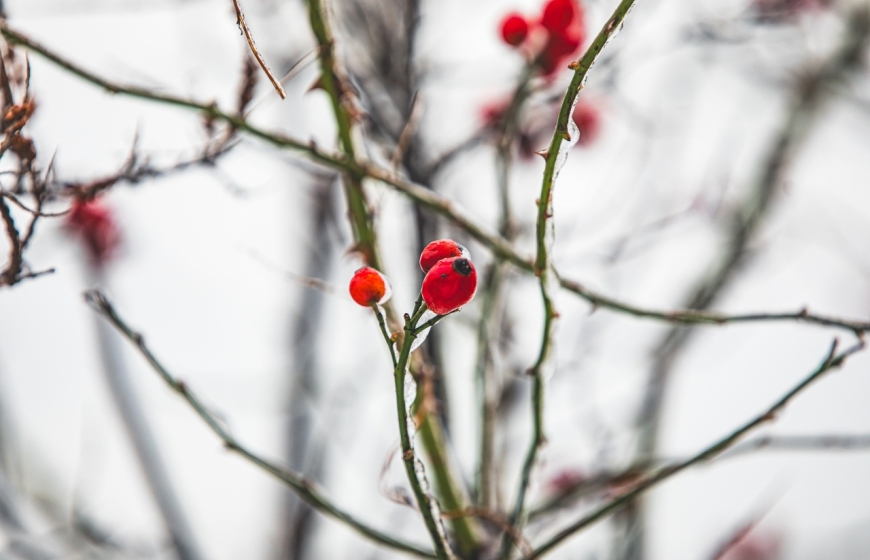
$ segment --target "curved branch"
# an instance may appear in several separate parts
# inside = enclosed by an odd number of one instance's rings
[[[825,358],[817,369],[786,393],[769,408],[723,438],[691,457],[662,467],[652,474],[642,479],[630,490],[616,497],[561,531],[541,545],[537,547],[533,553],[524,557],[524,560],[531,560],[542,556],[579,531],[593,524],[626,505],[651,488],[688,468],[715,458],[733,446],[746,434],[776,418],[791,400],[826,373],[841,366],[848,357],[864,348],[863,340],[837,355],[837,341],[835,340]]]
[[[122,320],[106,297],[99,290],[92,290],[85,293],[86,302],[106,319],[123,335],[130,341],[166,383],[176,392],[184,398],[197,414],[222,441],[229,450],[237,453],[290,486],[299,496],[315,509],[344,523],[369,539],[385,546],[424,558],[435,558],[435,553],[381,532],[357,519],[350,514],[340,509],[316,489],[313,482],[299,474],[274,464],[249,450],[234,438],[222,424],[220,420],[214,416],[184,382],[177,379],[161,364],[146,345],[141,334],[133,330]]]

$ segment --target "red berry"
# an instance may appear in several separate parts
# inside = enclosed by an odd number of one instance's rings
[[[458,309],[470,301],[474,296],[477,285],[477,276],[475,268],[469,259],[464,257],[454,257],[438,261],[427,273],[422,285],[422,296],[428,308],[433,312],[439,315],[443,315]]]
[[[752,5],[757,14],[759,19],[764,22],[775,23],[786,23],[794,20],[803,14],[825,9],[833,3],[831,0],[753,0]]]
[[[480,110],[480,116],[484,127],[489,128],[493,128],[499,126],[503,120],[508,109],[510,101],[508,100],[498,100],[489,102],[483,105]]]
[[[76,199],[73,203],[66,219],[66,227],[71,231],[80,236],[85,245],[93,264],[99,266],[106,264],[116,251],[120,243],[120,232],[116,222],[110,210],[97,199],[86,200]]]
[[[424,273],[428,272],[436,263],[443,259],[462,256],[468,257],[468,251],[464,247],[449,239],[441,239],[429,243],[424,249],[421,254],[419,262],[421,269]]]
[[[564,30],[572,24],[580,13],[579,7],[574,0],[551,0],[545,5],[541,20],[541,25],[552,33],[555,33]]]
[[[585,103],[581,101],[577,103],[573,115],[573,119],[580,132],[578,145],[585,146],[591,144],[597,138],[600,131],[601,123],[601,118],[600,113],[596,106],[590,103]]]
[[[503,41],[509,45],[516,47],[523,43],[527,36],[529,29],[529,25],[526,19],[521,15],[517,13],[510,13],[502,20],[501,27],[501,34]]]
[[[383,304],[390,298],[392,290],[389,282],[385,276],[378,271],[370,267],[362,267],[355,272],[349,284],[349,291],[353,300],[360,305],[367,307],[376,304]]]
[[[583,28],[573,24],[572,26],[551,34],[545,46],[540,58],[540,64],[544,74],[549,75],[554,73],[567,64],[567,60],[576,54],[585,39],[585,34]]]
[[[576,53],[585,38],[583,29],[578,26],[572,26],[562,30],[552,35],[548,44],[555,54],[560,56],[569,57]]]

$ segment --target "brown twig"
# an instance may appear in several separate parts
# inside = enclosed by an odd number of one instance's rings
[[[0,219],[3,223],[6,231],[6,235],[9,243],[9,250],[7,263],[5,268],[0,275],[0,286],[9,286],[13,285],[19,281],[22,265],[21,243],[19,234],[9,208],[5,201],[5,197],[0,197]]]
[[[286,93],[280,82],[276,79],[257,48],[250,30],[247,25],[240,5],[239,0],[232,0],[237,17],[237,23],[244,35],[251,51],[257,61],[279,95],[282,99],[286,99]]]
[[[417,91],[412,98],[410,114],[400,134],[391,159],[391,168],[397,173],[408,149],[416,133],[420,118],[422,114],[422,104]]]

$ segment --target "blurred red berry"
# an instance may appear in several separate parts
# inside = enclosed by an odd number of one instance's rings
[[[378,271],[370,267],[362,267],[355,272],[349,284],[349,291],[353,300],[360,305],[367,307],[376,304],[382,304],[389,300],[392,292],[390,284],[386,277]]]
[[[566,66],[569,60],[577,54],[585,39],[585,30],[582,24],[582,18],[576,18],[569,25],[563,28],[554,30],[548,30],[548,38],[540,55],[539,62],[544,75],[551,75]]]
[[[480,110],[480,116],[484,127],[489,128],[494,128],[500,125],[506,114],[510,101],[508,100],[500,100],[486,103]]]
[[[571,491],[577,486],[587,481],[588,477],[581,471],[574,469],[563,469],[547,480],[546,485],[548,492],[553,495],[559,495]]]
[[[449,239],[441,239],[429,243],[424,249],[421,254],[419,262],[421,268],[424,273],[429,271],[438,261],[448,258],[464,256],[468,257],[468,251],[464,247]]]
[[[763,533],[752,533],[745,536],[716,555],[716,560],[777,560],[781,558],[782,548],[781,538],[777,534]]]
[[[84,243],[93,264],[97,266],[105,265],[116,252],[120,244],[120,231],[110,210],[98,199],[85,200],[75,199],[66,218],[66,227],[81,238]]]
[[[421,292],[426,305],[430,310],[439,315],[447,314],[461,307],[470,301],[476,292],[477,282],[477,276],[475,268],[469,259],[464,257],[455,257],[440,260],[429,270],[424,279]]]
[[[524,42],[529,32],[529,22],[521,15],[515,12],[509,14],[502,20],[501,27],[501,36],[504,42],[514,47],[518,46]]]
[[[545,4],[541,20],[541,25],[553,34],[564,30],[570,26],[575,21],[575,17],[580,14],[579,7],[574,0],[551,0]]]
[[[752,7],[761,21],[776,23],[785,23],[793,20],[805,13],[821,10],[827,8],[832,4],[832,0],[753,0]]]
[[[580,132],[578,142],[578,146],[587,146],[596,140],[599,134],[601,125],[601,118],[599,109],[594,105],[588,102],[578,101],[573,114],[573,119]]]

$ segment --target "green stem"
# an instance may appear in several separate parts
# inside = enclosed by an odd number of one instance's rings
[[[418,336],[424,331],[432,327],[446,317],[454,313],[458,312],[458,309],[442,315],[437,315],[416,328],[415,335]]]
[[[509,520],[511,524],[517,531],[521,531],[527,519],[525,504],[532,473],[536,464],[539,451],[545,442],[543,413],[544,409],[544,369],[550,358],[552,351],[552,341],[555,322],[557,315],[547,285],[547,276],[550,270],[544,270],[541,275],[540,287],[545,311],[545,318],[540,350],[537,360],[529,373],[533,380],[532,389],[533,437],[524,462],[515,504]],[[505,559],[510,556],[512,541],[504,534],[502,542],[500,557]]]
[[[348,161],[356,162],[356,153],[353,137],[353,119],[347,105],[350,101],[347,97],[343,83],[338,73],[333,40],[322,0],[308,0],[310,26],[319,46],[319,58],[321,73],[320,84],[330,99],[338,131],[340,150]],[[344,184],[350,219],[357,250],[362,254],[367,264],[379,270],[384,270],[378,249],[376,235],[362,184],[363,174],[356,171],[346,170],[344,174]],[[388,319],[391,312],[387,309]]]
[[[353,120],[349,107],[350,101],[341,78],[335,55],[334,40],[331,32],[324,2],[320,0],[308,0],[310,24],[319,46],[321,77],[321,85],[330,98],[338,130],[340,148],[345,160],[351,162],[352,166],[345,166],[344,182],[349,214],[357,249],[371,266],[383,272],[384,267],[381,259],[371,214],[368,208],[362,181],[367,174],[357,160],[353,136]],[[438,446],[444,442],[435,438],[423,438],[423,444],[439,483],[436,487],[440,497],[447,503],[462,503],[462,493],[447,468],[446,448]],[[472,519],[456,519],[452,523],[463,550],[476,548],[477,544],[471,527]],[[395,330],[399,328],[398,317],[389,303],[384,306],[388,325]],[[415,310],[414,324],[427,307],[421,303]],[[435,424],[433,419],[425,424]]]
[[[435,518],[433,503],[431,496],[426,492],[418,475],[417,468],[418,461],[416,457],[409,429],[408,408],[405,398],[405,379],[407,374],[412,343],[417,338],[414,332],[416,325],[406,313],[404,330],[405,334],[398,360],[394,373],[398,420],[403,460],[407,476],[426,526],[435,547],[436,556],[440,560],[446,560],[454,558],[453,554],[447,542],[440,525],[440,519]]]
[[[383,313],[382,313],[378,304],[373,304],[371,306],[374,311],[377,318],[380,329],[391,354],[392,363],[394,368],[397,366],[397,359],[395,347],[395,344],[388,330]]]
[[[585,82],[586,75],[605,45],[620,26],[636,0],[622,0],[609,20],[601,30],[578,63],[573,65],[574,75],[563,99],[555,130],[546,157],[546,162],[538,204],[536,227],[536,254],[533,272],[538,276],[545,315],[541,344],[538,357],[530,372],[533,379],[532,397],[533,419],[533,438],[525,459],[515,505],[510,518],[511,525],[521,531],[526,519],[525,500],[532,472],[536,463],[539,450],[545,441],[543,422],[543,410],[544,388],[543,370],[551,355],[554,326],[557,315],[550,290],[551,276],[555,274],[550,261],[548,231],[552,226],[553,205],[552,196],[563,141],[569,140],[569,122],[577,97]],[[512,542],[505,536],[502,541],[501,558],[509,558]]]

